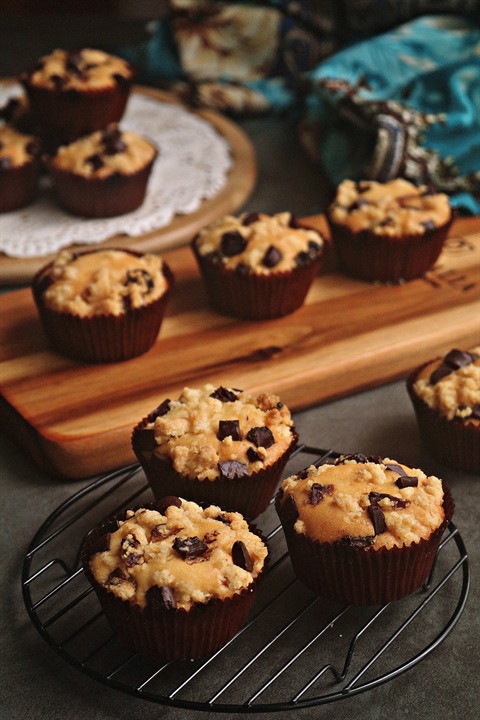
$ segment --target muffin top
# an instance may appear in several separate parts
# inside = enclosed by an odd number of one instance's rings
[[[28,84],[37,87],[60,91],[75,90],[79,91],[100,90],[130,82],[133,78],[133,69],[127,61],[100,50],[86,48],[76,51],[68,51],[61,49],[56,49],[50,54],[41,57],[31,69],[22,74],[21,79],[26,80]]]
[[[37,282],[47,286],[43,292],[43,300],[46,307],[57,312],[67,312],[82,317],[90,317],[96,315],[120,315],[130,310],[143,307],[163,295],[168,285],[163,269],[162,259],[158,255],[148,254],[140,256],[122,250],[108,249],[76,254],[68,250],[61,251],[52,264],[47,265],[37,278]]]
[[[277,502],[283,505],[289,497],[293,499],[298,516],[294,526],[296,532],[323,543],[339,543],[360,547],[377,549],[407,546],[427,538],[440,526],[444,519],[442,481],[433,476],[427,477],[421,470],[409,468],[393,460],[357,454],[342,456],[332,464],[326,464],[319,467],[312,466],[284,480],[277,495]]]
[[[447,419],[459,421],[466,424],[480,426],[480,346],[468,351],[452,349],[444,357],[433,360],[420,369],[413,387],[414,391],[426,404],[442,413]]]
[[[347,179],[339,185],[335,199],[329,209],[329,217],[336,223],[347,226],[350,231],[355,233],[367,230],[379,235],[398,236],[423,234],[443,225],[451,219],[451,208],[446,194],[436,192],[426,186],[417,187],[404,179],[399,178],[385,183],[370,181],[355,182]]]
[[[33,159],[38,157],[40,153],[40,145],[38,141],[34,136],[21,133],[9,125],[0,125],[0,172],[24,165]]]
[[[100,130],[76,140],[68,145],[61,146],[50,160],[50,164],[57,169],[77,174],[92,179],[103,179],[115,174],[130,175],[142,169],[154,160],[157,154],[157,150],[153,144],[138,134],[128,131],[121,131],[116,125],[112,124],[105,129]]]
[[[194,240],[195,246],[201,256],[211,256],[225,267],[239,272],[265,274],[292,270],[297,267],[305,265],[317,258],[323,251],[324,240],[316,230],[300,227],[291,212],[283,212],[271,216],[260,213],[243,214],[238,217],[226,216],[217,220],[202,230]]]
[[[145,428],[152,430],[158,448],[155,453],[171,460],[173,467],[178,473],[193,479],[214,481],[219,478],[234,479],[253,474],[275,463],[288,449],[296,437],[290,412],[276,395],[263,393],[256,397],[244,391],[207,384],[197,390],[186,386],[177,400],[166,399],[149,417],[150,421]]]
[[[262,540],[252,532],[242,515],[236,512],[224,512],[215,505],[202,509],[197,503],[169,496],[154,505],[160,509],[127,510],[124,521],[118,521],[118,529],[107,536],[108,548],[92,556],[89,567],[97,582],[122,600],[144,607],[148,601],[148,590],[153,587],[158,587],[166,609],[181,608],[188,610],[196,603],[206,603],[212,599],[224,600],[248,588],[262,571],[268,552]]]

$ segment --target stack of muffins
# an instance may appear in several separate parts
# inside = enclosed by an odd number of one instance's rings
[[[19,77],[25,91],[25,98],[7,104],[2,114],[10,135],[9,142],[28,149],[27,153],[9,153],[10,167],[0,164],[0,183],[7,182],[16,188],[15,200],[0,204],[0,210],[6,211],[25,206],[32,200],[38,187],[38,151],[32,149],[42,147],[46,167],[53,180],[57,199],[64,208],[73,214],[84,217],[110,217],[133,211],[143,203],[150,173],[158,152],[152,142],[132,132],[123,132],[118,124],[123,117],[134,78],[134,70],[127,61],[99,50],[86,48],[74,52],[58,49],[40,59]],[[30,129],[30,135],[24,137],[25,129]],[[32,164],[37,171],[33,180]]]

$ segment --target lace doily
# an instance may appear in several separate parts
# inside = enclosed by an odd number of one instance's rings
[[[41,187],[38,199],[30,205],[20,210],[0,215],[0,251],[11,257],[32,257],[50,254],[74,243],[91,244],[99,243],[117,234],[123,234],[136,237],[168,225],[176,214],[189,214],[197,210],[203,201],[214,197],[226,185],[226,175],[232,164],[229,143],[206,121],[179,106],[161,101],[134,91],[130,97],[121,127],[153,139],[159,149],[159,154],[152,171],[145,200],[140,208],[123,216],[103,219],[83,219],[70,215],[55,203],[48,178]],[[21,93],[19,85],[0,86],[0,107],[10,98]]]

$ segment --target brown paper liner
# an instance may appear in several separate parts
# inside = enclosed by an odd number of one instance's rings
[[[53,350],[64,356],[84,362],[106,363],[123,361],[140,355],[148,351],[153,345],[159,333],[174,280],[174,276],[167,264],[163,263],[163,272],[167,280],[167,289],[162,296],[145,306],[128,311],[119,316],[109,315],[101,315],[85,318],[66,312],[59,312],[46,307],[43,300],[44,280],[48,275],[48,265],[38,271],[32,282],[32,292],[45,333]],[[143,254],[132,251],[126,251],[138,256]]]
[[[40,161],[36,158],[31,158],[33,159],[20,166],[13,167],[7,170],[0,171],[0,212],[9,212],[22,208],[32,202],[37,192],[39,176],[40,176]]]
[[[295,532],[294,525],[298,516],[293,501],[289,499],[283,503],[277,500],[276,507],[283,527],[294,572],[303,583],[316,594],[332,600],[357,606],[381,604],[400,599],[418,590],[427,580],[431,571],[441,539],[454,510],[454,503],[448,487],[443,483],[445,520],[427,539],[401,548],[381,549],[377,550],[361,548],[339,543],[322,543]]]
[[[390,282],[397,282],[401,280],[410,280],[421,276],[433,267],[441,252],[453,218],[442,226],[432,230],[428,230],[422,235],[406,235],[402,237],[393,237],[385,235],[378,235],[368,230],[353,233],[345,226],[334,222],[326,213],[331,231],[333,244],[341,270],[354,277],[369,281]]]
[[[148,601],[144,608],[121,600],[103,587],[95,580],[89,566],[90,559],[95,553],[106,549],[105,539],[107,534],[117,529],[117,520],[126,516],[123,511],[106,520],[89,532],[81,548],[81,561],[84,571],[98,598],[105,615],[113,630],[125,644],[146,658],[156,661],[166,661],[199,658],[215,651],[231,639],[245,623],[254,603],[259,575],[248,588],[225,600],[213,599],[205,604],[196,603],[190,610],[170,608],[166,609],[155,587],[148,592]],[[150,504],[141,507],[156,507]]]
[[[45,160],[54,184],[54,190],[59,201],[67,211],[75,215],[94,218],[115,217],[131,212],[141,206],[144,201],[149,179],[156,155],[149,164],[134,173],[128,174],[116,173],[104,178],[90,178],[57,168],[54,160]]]
[[[106,88],[83,90],[66,90],[38,87],[31,84],[26,76],[22,76],[20,79],[28,97],[32,116],[40,128],[47,143],[54,147],[71,141],[105,127],[111,123],[118,123],[123,116],[131,90],[133,80],[133,76],[120,84],[115,83]]]
[[[221,263],[214,262],[211,255],[202,256],[198,251],[194,239],[191,246],[201,273],[210,303],[218,312],[230,316],[250,320],[265,320],[286,316],[302,306],[315,277],[319,271],[323,260],[323,252],[304,266],[295,268],[291,271],[278,272],[265,275],[252,273],[242,274],[224,267]]]
[[[292,441],[285,453],[272,465],[248,476],[235,479],[219,478],[213,481],[207,480],[191,479],[179,473],[173,468],[170,459],[162,457],[154,452],[157,447],[152,430],[144,429],[151,420],[150,416],[145,418],[134,428],[132,436],[132,448],[141,465],[157,499],[170,495],[179,496],[197,502],[217,505],[228,511],[235,511],[250,519],[256,517],[267,508],[274,494],[287,460],[297,443],[298,437],[296,431],[292,429]]]
[[[414,409],[422,442],[431,455],[442,462],[452,467],[470,472],[480,472],[480,425],[472,423],[467,424],[457,419],[450,420],[435,408],[431,408],[423,399],[418,396],[413,387],[420,372],[429,363],[425,363],[411,373],[407,379],[407,390]]]

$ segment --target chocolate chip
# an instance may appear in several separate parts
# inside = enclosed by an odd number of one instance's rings
[[[245,545],[242,540],[238,540],[233,543],[232,549],[232,559],[234,564],[248,572],[252,572],[253,568],[253,562],[251,557]]]
[[[434,385],[442,379],[453,372],[453,369],[442,363],[438,368],[431,373],[429,380],[430,384]]]
[[[106,584],[116,586],[122,583],[122,582],[129,581],[129,579],[123,572],[120,568],[115,568],[110,574],[107,579]]]
[[[297,478],[298,480],[302,480],[307,478],[309,474],[308,468],[306,468],[297,473]]]
[[[293,214],[291,214],[289,222],[289,226],[293,229],[300,229],[303,227],[302,226],[299,222],[297,216]]]
[[[382,499],[389,499],[393,503],[394,507],[401,508],[405,508],[410,504],[410,500],[396,497],[386,493],[373,492],[369,492],[369,500],[372,505],[378,504]]]
[[[429,219],[429,220],[422,221],[421,224],[423,226],[426,231],[430,231],[435,230],[437,226],[436,225],[434,221]]]
[[[351,547],[359,548],[366,547],[370,546],[373,542],[375,536],[346,536],[335,542],[336,544],[345,545]]]
[[[144,559],[143,553],[133,553],[131,552],[124,555],[124,561],[127,567],[133,567],[142,563],[143,565]]]
[[[231,524],[231,520],[223,513],[213,518],[225,524],[229,525]]]
[[[174,549],[183,559],[188,560],[198,557],[204,554],[208,548],[208,545],[195,535],[184,539],[179,538],[175,538],[172,546]]]
[[[367,191],[371,188],[371,182],[367,181],[359,181],[356,185],[357,192],[362,193],[366,192]]]
[[[220,420],[217,435],[218,440],[222,440],[231,435],[232,440],[241,440],[240,425],[239,420]]]
[[[318,253],[321,249],[321,245],[315,241],[311,240],[309,240],[308,244],[309,252],[310,256],[314,256],[318,254]]]
[[[92,167],[94,171],[99,169],[104,166],[104,162],[100,155],[96,153],[88,157],[87,157],[85,162],[92,166]]]
[[[388,216],[378,223],[377,222],[377,226],[381,227],[385,227],[393,225],[395,221],[393,217],[392,216]]]
[[[111,156],[123,152],[127,149],[127,144],[120,139],[116,139],[104,143],[104,150],[105,154]]]
[[[305,251],[300,251],[295,257],[295,262],[297,267],[304,267],[310,263],[311,261],[311,257],[309,253]]]
[[[257,222],[260,218],[260,213],[256,212],[251,212],[253,213],[249,213],[242,218],[242,225],[247,226],[251,225],[252,223]]]
[[[480,419],[480,403],[475,403],[472,407],[472,411],[470,417],[471,418],[476,419]]]
[[[176,496],[165,496],[154,503],[154,507],[160,514],[165,515],[167,509],[171,506],[178,507],[182,507],[182,502],[180,498]]]
[[[127,272],[124,282],[124,285],[135,284],[142,286],[143,291],[147,293],[154,288],[154,282],[152,277],[148,271],[142,268],[135,268]]]
[[[444,357],[443,362],[448,366],[454,369],[458,369],[467,365],[471,364],[477,357],[476,355],[457,349],[453,349]]]
[[[239,262],[235,268],[235,273],[238,275],[242,276],[246,276],[252,274],[253,270],[252,267],[247,264],[243,262]]]
[[[371,204],[369,201],[363,198],[359,198],[359,199],[353,202],[348,208],[348,212],[359,209],[364,206],[367,206]]]
[[[404,470],[400,465],[393,463],[389,464],[385,464],[386,471],[387,470],[389,470],[395,472],[400,475],[404,475],[405,471]]]
[[[217,399],[224,403],[229,402],[234,402],[239,398],[236,394],[230,390],[220,385],[214,392],[210,394],[210,397]]]
[[[276,266],[280,262],[282,258],[282,254],[274,245],[270,245],[263,256],[262,263],[265,267],[272,268]]]
[[[236,460],[227,460],[218,463],[218,467],[220,472],[221,477],[227,479],[234,479],[246,476],[248,475],[248,469],[247,465]]]
[[[387,528],[384,515],[382,509],[378,505],[374,503],[367,507],[367,512],[369,516],[373,526],[375,535],[385,532]]]
[[[118,85],[119,87],[123,87],[129,84],[129,78],[119,73],[113,73],[112,77]]]
[[[395,482],[395,483],[399,489],[410,487],[418,487],[418,478],[414,476],[401,475]]]
[[[109,142],[119,139],[121,137],[121,133],[120,129],[116,126],[112,126],[105,129],[102,134],[102,143]]]
[[[151,412],[149,417],[152,421],[158,417],[165,415],[169,411],[170,407],[171,399],[166,399]]]
[[[334,490],[334,486],[330,484],[328,485],[323,485],[319,483],[314,483],[311,488],[309,495],[308,501],[311,505],[315,506],[319,504],[323,499],[327,495],[331,495]]]
[[[67,81],[68,80],[64,77],[63,77],[56,74],[50,76],[50,80],[56,89],[60,89],[63,88]]]
[[[262,457],[253,447],[249,447],[246,452],[247,457],[249,461],[253,463],[257,461],[262,460]]]
[[[8,156],[2,156],[4,157],[0,157],[0,171],[6,170],[10,170],[13,166],[12,159]]]
[[[177,605],[173,590],[168,586],[160,586],[159,589],[160,593],[165,609],[176,609]]]
[[[239,231],[229,231],[222,235],[220,248],[223,255],[227,257],[232,257],[242,253],[247,245],[247,241]]]
[[[257,447],[262,447],[267,448],[274,444],[275,442],[274,436],[269,428],[265,426],[261,426],[259,427],[254,427],[249,430],[246,437],[251,442]]]

